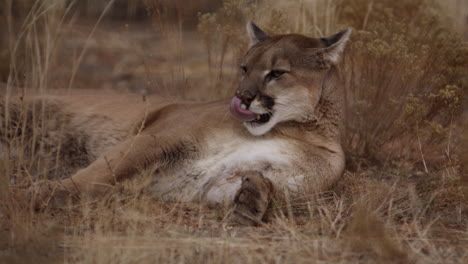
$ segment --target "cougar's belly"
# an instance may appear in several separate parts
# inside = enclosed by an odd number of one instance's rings
[[[173,168],[154,175],[150,190],[160,199],[167,201],[198,202],[202,199],[219,200],[228,199],[235,194],[240,185],[243,171],[254,170],[262,172],[264,176],[270,179],[277,184],[293,185],[303,176],[294,174],[293,167],[294,152],[290,144],[284,141],[268,139],[258,139],[254,141],[244,140],[231,140],[227,142],[220,143],[216,140],[208,145],[196,160],[186,161]]]

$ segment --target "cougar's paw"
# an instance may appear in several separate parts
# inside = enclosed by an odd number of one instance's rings
[[[270,180],[266,178],[259,172],[249,171],[242,177],[242,184],[234,199],[233,205],[229,221],[232,223],[242,225],[257,225],[261,224],[264,215],[267,209],[273,195],[273,185]]]
[[[57,208],[65,206],[68,200],[75,198],[72,194],[62,183],[58,181],[46,180],[42,180],[34,183],[28,190],[28,195],[31,200],[34,204],[37,209],[50,208]]]

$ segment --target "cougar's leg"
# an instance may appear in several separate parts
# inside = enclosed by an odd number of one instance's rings
[[[29,189],[36,196],[39,203],[49,199],[60,200],[71,197],[87,196],[93,198],[109,190],[116,183],[134,176],[139,170],[147,168],[150,166],[165,166],[169,163],[174,162],[191,154],[195,150],[187,148],[187,144],[180,140],[171,142],[164,137],[160,137],[152,135],[139,135],[118,144],[87,167],[79,171],[71,177],[60,181],[40,181]]]
[[[271,181],[265,177],[260,172],[252,171],[247,171],[242,177],[242,181],[241,186],[234,198],[231,211],[229,217],[229,221],[236,224],[245,225],[261,225],[262,219],[266,212],[274,193],[274,187]]]
[[[243,225],[256,225],[260,224],[274,193],[274,188],[272,182],[258,171],[242,171],[230,176],[224,177],[222,176],[211,179],[208,183],[204,185],[201,198],[201,202],[210,208],[219,208],[224,206],[228,206],[228,211],[227,220],[231,223]]]

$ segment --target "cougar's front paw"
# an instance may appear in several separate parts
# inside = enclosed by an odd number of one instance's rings
[[[266,178],[259,172],[249,171],[243,177],[241,187],[234,198],[233,207],[231,211],[230,220],[231,223],[242,225],[257,225],[261,224],[264,215],[267,209],[273,195],[273,185],[270,180]]]
[[[68,200],[76,198],[69,189],[65,187],[62,183],[58,181],[46,180],[42,180],[34,183],[28,190],[28,195],[31,200],[34,204],[37,209],[41,209],[49,207],[56,208],[65,206]]]

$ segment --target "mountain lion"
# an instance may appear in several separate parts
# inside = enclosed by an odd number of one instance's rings
[[[340,178],[344,169],[344,155],[340,142],[343,117],[342,88],[336,65],[351,32],[348,28],[327,38],[312,38],[295,34],[269,36],[251,21],[246,27],[250,38],[249,50],[241,60],[239,85],[232,99],[205,103],[186,102],[150,96],[144,100],[138,95],[78,94],[35,96],[21,100],[6,97],[0,102],[3,109],[0,118],[2,129],[0,142],[22,138],[31,143],[28,148],[48,152],[50,167],[59,175],[55,179],[38,181],[28,190],[41,201],[60,200],[69,197],[98,197],[122,180],[128,179],[144,171],[151,173],[152,181],[148,188],[162,201],[199,202],[210,207],[218,207],[228,204],[231,208],[229,218],[234,222],[245,225],[255,225],[261,222],[275,193],[287,192],[291,196],[323,191]],[[46,122],[47,129],[34,131],[30,125],[35,122]],[[33,117],[33,112],[44,113],[40,120]]]

